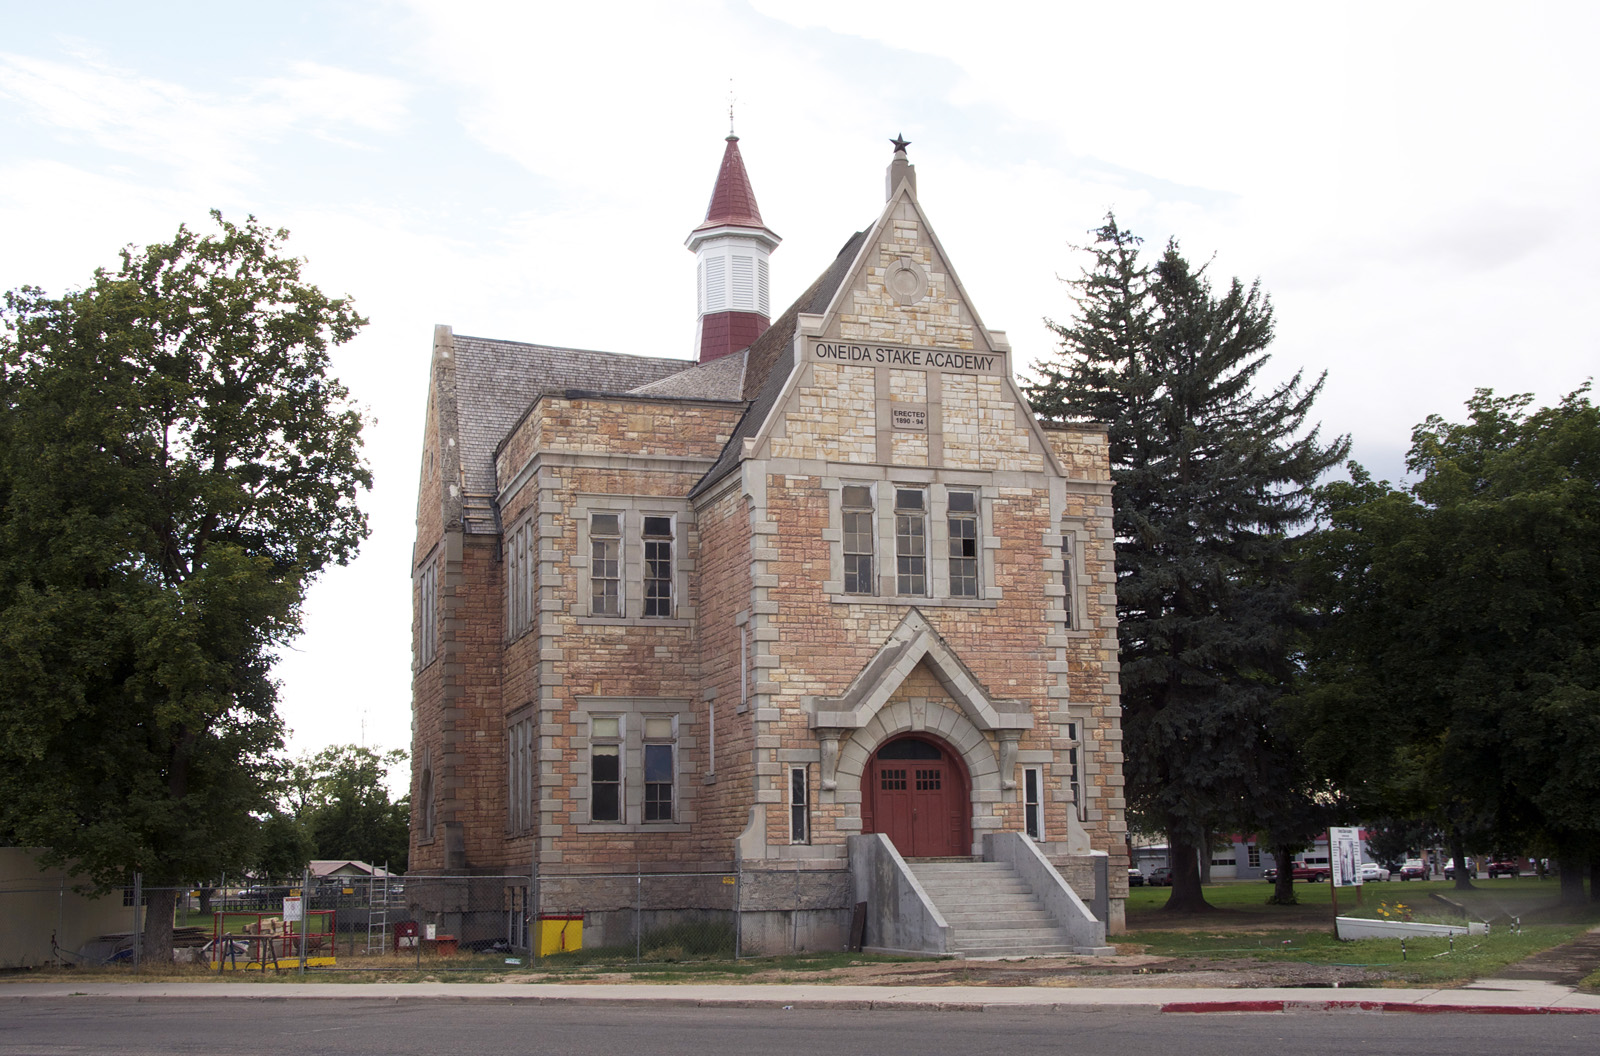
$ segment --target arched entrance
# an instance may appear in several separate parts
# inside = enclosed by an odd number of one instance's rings
[[[937,739],[923,735],[906,735],[886,742],[874,753],[867,768],[862,808],[864,832],[885,834],[903,857],[932,857],[971,854],[969,786],[965,769],[956,753]]]

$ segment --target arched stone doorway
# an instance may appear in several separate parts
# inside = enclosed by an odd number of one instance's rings
[[[866,768],[862,802],[863,832],[885,834],[903,857],[934,857],[971,854],[970,784],[959,754],[942,741],[925,734],[909,734],[888,740],[874,752]]]

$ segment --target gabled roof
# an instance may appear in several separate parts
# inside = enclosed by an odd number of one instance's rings
[[[623,393],[696,366],[692,360],[636,356],[452,335],[455,392],[464,494],[491,499],[497,492],[494,458],[497,447],[540,395],[572,389],[598,390]],[[492,523],[467,525],[467,531],[497,531]]]

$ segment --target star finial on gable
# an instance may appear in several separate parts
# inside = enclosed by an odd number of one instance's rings
[[[889,141],[895,146],[896,153],[904,153],[906,148],[910,142],[904,139],[902,134],[897,134],[897,137]]]

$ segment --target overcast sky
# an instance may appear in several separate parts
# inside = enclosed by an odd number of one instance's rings
[[[372,537],[354,565],[327,573],[309,595],[305,635],[279,666],[293,751],[340,742],[409,746],[410,558],[431,330],[649,355],[690,356],[694,327],[694,261],[682,241],[703,217],[728,126],[730,79],[741,149],[766,222],[785,240],[773,259],[773,309],[786,305],[881,208],[890,137],[908,137],[922,203],[987,327],[1008,331],[1020,372],[1053,348],[1043,318],[1070,318],[1073,307],[1057,277],[1077,275],[1088,234],[1110,209],[1155,252],[1171,237],[1219,280],[1260,278],[1278,312],[1272,376],[1328,372],[1319,415],[1327,434],[1351,433],[1356,457],[1382,476],[1399,477],[1411,427],[1432,412],[1455,417],[1476,386],[1553,400],[1584,382],[1600,363],[1595,244],[1600,243],[1600,95],[1592,72],[1600,9],[1591,4],[1134,4],[1061,2],[1016,4],[830,2],[508,3],[414,0],[255,4],[2,2],[0,40],[0,290],[31,283],[56,294],[82,284],[124,244],[168,239],[180,222],[204,227],[208,209],[287,228],[315,283],[354,298],[372,325],[335,355],[336,371],[371,415]]]

